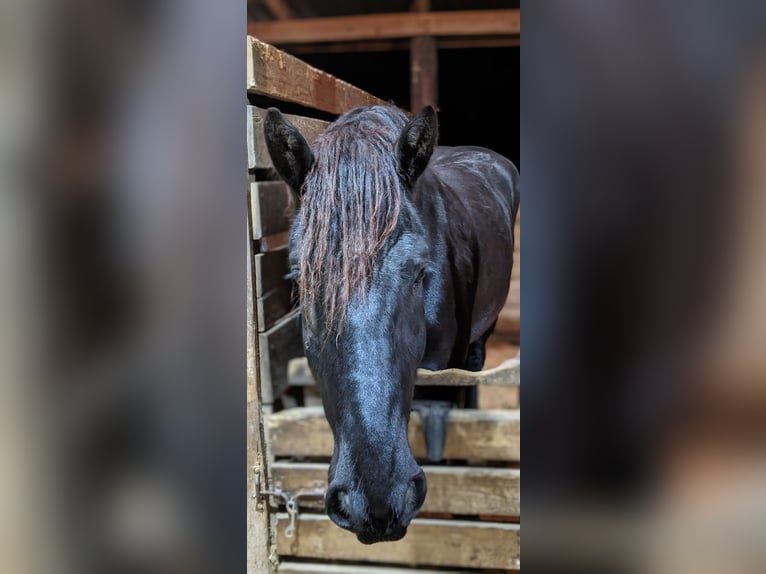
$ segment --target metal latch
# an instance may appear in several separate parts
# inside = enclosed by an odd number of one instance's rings
[[[255,499],[264,498],[268,500],[272,496],[283,500],[290,520],[288,525],[285,529],[285,534],[286,538],[292,538],[295,532],[299,509],[298,500],[302,498],[324,498],[325,494],[325,489],[321,488],[322,482],[316,482],[317,489],[302,489],[294,493],[284,491],[279,488],[262,488],[261,481],[261,472],[255,468],[254,491],[251,497]]]

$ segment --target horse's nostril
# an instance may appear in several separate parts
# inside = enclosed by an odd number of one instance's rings
[[[410,518],[420,509],[425,499],[427,488],[426,481],[424,473],[421,470],[410,482],[407,490],[404,508],[404,515]]]
[[[326,510],[329,517],[337,524],[342,527],[348,528],[351,517],[349,495],[347,491],[339,488],[333,488],[327,493],[326,504]]]

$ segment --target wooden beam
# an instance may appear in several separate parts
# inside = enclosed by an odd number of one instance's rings
[[[476,574],[476,570],[454,570],[450,569],[448,573],[443,570],[398,568],[387,566],[365,566],[358,564],[347,565],[335,564],[282,561],[279,566],[278,572],[281,574]]]
[[[256,328],[257,320],[255,315],[252,241],[248,241],[247,256],[247,337],[246,341],[247,363],[246,402],[247,433],[246,444],[247,467],[246,484],[248,493],[253,493],[255,486],[255,473],[257,472],[263,477],[267,476],[269,458],[263,425],[262,397],[258,364],[258,336]],[[247,570],[251,572],[260,572],[268,574],[275,570],[269,558],[271,545],[270,514],[268,505],[248,495],[247,500],[246,526]]]
[[[446,459],[466,460],[470,459],[508,461],[518,461],[520,457],[520,414],[518,410],[487,410],[453,409],[448,416],[444,455]],[[333,435],[321,407],[302,407],[280,411],[269,416],[267,423],[272,450],[275,456],[331,457],[333,450]],[[412,412],[409,426],[409,443],[415,457],[425,458],[426,452],[420,417],[417,412]]]
[[[438,110],[438,53],[436,37],[431,36],[418,36],[410,39],[410,109],[413,114],[428,104]]]
[[[502,10],[476,10],[415,13],[389,13],[275,21],[271,22],[248,22],[248,34],[270,44],[280,44],[410,38],[417,36],[469,36],[520,35],[520,9],[506,9]]]
[[[417,379],[414,384],[422,386],[472,386],[476,385],[499,386],[520,386],[520,359],[514,357],[491,369],[475,372],[455,368],[438,371],[431,371],[424,369],[418,369]],[[292,360],[288,367],[288,376],[290,383],[296,386],[304,386],[316,384],[305,357],[301,357]]]
[[[247,80],[247,92],[294,103],[333,114],[341,114],[357,106],[375,104],[385,104],[386,102],[346,82],[315,68],[300,60],[272,46],[252,37],[248,37]],[[303,22],[301,19],[288,22]]]
[[[410,41],[406,39],[325,43],[291,44],[283,47],[293,55],[331,53],[357,53],[403,51],[410,50]],[[458,37],[436,38],[438,50],[448,49],[501,48],[519,47],[520,40],[519,36],[493,36],[489,37]]]
[[[427,482],[427,494],[421,512],[469,515],[487,515],[516,517],[520,516],[520,473],[518,469],[502,468],[431,466],[426,464],[423,468]],[[276,487],[288,492],[320,488],[326,489],[328,465],[323,463],[297,463],[279,461],[271,465],[272,483]],[[319,509],[324,507],[324,499],[312,498],[299,498],[300,507]]]
[[[386,563],[406,565],[450,566],[491,569],[518,569],[520,565],[520,528],[518,524],[427,519],[414,519],[409,527],[407,535],[399,541],[365,545],[358,542],[355,535],[336,526],[326,515],[299,515],[296,534],[291,538],[285,537],[285,529],[289,522],[288,514],[277,514],[277,550],[280,555],[309,558]]]

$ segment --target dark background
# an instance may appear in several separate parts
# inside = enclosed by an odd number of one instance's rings
[[[481,145],[503,154],[520,167],[519,132],[519,84],[520,48],[502,48],[440,49],[438,54],[439,64],[439,99],[440,145]],[[402,108],[409,109],[409,53],[405,51],[337,54],[300,54],[300,58],[320,69],[326,71]]]

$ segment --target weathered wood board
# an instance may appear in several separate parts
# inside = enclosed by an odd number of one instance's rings
[[[258,332],[264,332],[274,326],[279,320],[290,312],[294,305],[292,283],[287,277],[289,270],[287,249],[283,247],[272,251],[267,251],[255,255],[255,284],[258,326]],[[275,238],[287,231],[290,223],[287,213],[290,191],[283,182],[251,182],[250,202],[251,208],[252,235],[254,239]],[[265,242],[261,242],[261,249],[271,247]]]
[[[282,248],[258,254],[255,255],[256,285],[256,297],[262,297],[275,290],[290,290],[292,286],[291,282],[288,278],[289,270],[288,252],[287,248]]]
[[[508,468],[458,467],[423,465],[427,483],[427,495],[421,511],[432,513],[448,513],[466,515],[487,515],[516,517],[520,516],[520,470]],[[271,466],[272,484],[284,491],[295,492],[305,489],[327,488],[327,463],[301,463],[278,461]],[[300,507],[319,509],[324,507],[324,500],[316,498],[299,498]]]
[[[294,205],[289,188],[286,183],[279,181],[269,181],[267,182],[251,182],[251,204],[253,228],[253,238],[258,239],[290,229],[292,212]]]
[[[425,569],[419,568],[415,569],[385,566],[342,565],[338,564],[316,563],[284,561],[279,564],[278,572],[281,574],[475,574],[475,571],[467,571],[451,569],[447,570]]]
[[[338,527],[326,516],[305,514],[299,516],[296,533],[291,540],[283,534],[289,521],[288,514],[277,514],[277,549],[280,555],[310,558],[387,563],[404,565],[451,566],[477,568],[500,568],[515,569],[520,567],[520,528],[518,524],[464,521],[458,520],[415,519],[409,526],[407,535],[399,541],[365,545],[358,542],[355,535]]]
[[[252,253],[248,245],[247,270],[247,364],[246,399],[247,411],[247,475],[246,480],[247,492],[254,492],[254,471],[258,470],[266,475],[267,446],[261,429],[262,421],[261,401],[258,376],[258,346],[253,303],[253,280]],[[270,515],[268,507],[251,497],[247,497],[247,566],[248,572],[268,573],[272,571],[269,553],[271,547],[270,526]]]
[[[270,404],[283,393],[287,386],[287,365],[289,360],[303,353],[300,314],[299,310],[295,310],[285,317],[270,329],[264,333],[259,334],[261,384],[264,403]]]
[[[265,169],[273,166],[265,141],[263,127],[266,110],[253,106],[247,106],[247,138],[248,160],[248,169]],[[326,128],[329,122],[285,113],[284,117],[292,123],[299,130],[309,143],[313,142]]]
[[[434,11],[418,13],[408,12],[348,15],[330,17],[252,22],[248,23],[248,33],[272,44],[308,43],[371,40],[427,36],[442,37],[446,36],[473,37],[520,35],[520,9],[498,9],[494,10]]]
[[[444,455],[445,459],[465,460],[469,459],[507,461],[520,461],[520,414],[518,410],[488,410],[452,409],[448,416]],[[270,416],[266,421],[274,456],[307,456],[330,457],[333,449],[333,437],[321,407],[304,407],[284,410]],[[415,457],[424,458],[426,453],[425,443],[418,413],[412,412],[409,427],[409,442]]]
[[[333,114],[341,114],[357,106],[375,104],[382,104],[386,102],[346,82],[315,68],[296,58],[278,49],[248,35],[247,68],[247,92],[298,104]]]
[[[259,332],[264,332],[273,327],[293,309],[290,287],[286,289],[272,291],[257,299],[258,313],[258,328]]]
[[[520,386],[520,358],[511,358],[494,368],[476,372],[459,369],[447,369],[440,371],[431,371],[419,368],[415,384],[427,386],[472,386],[477,385],[500,386]],[[304,356],[291,361],[288,367],[288,376],[290,383],[297,386],[314,385],[315,381]]]

